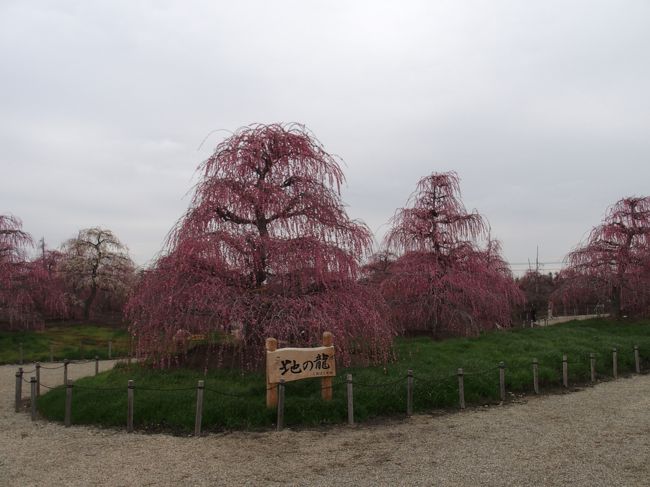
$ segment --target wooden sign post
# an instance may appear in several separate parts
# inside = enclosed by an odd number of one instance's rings
[[[332,400],[332,377],[328,376],[321,379],[321,396],[323,400],[328,401]],[[333,336],[331,332],[323,332],[322,343],[324,347],[333,347]]]
[[[277,407],[278,401],[278,384],[281,380],[287,382],[309,378],[321,378],[321,395],[324,400],[332,400],[332,377],[336,375],[335,362],[335,350],[333,344],[333,335],[326,331],[323,335],[323,346],[312,348],[287,348],[277,349],[277,340],[273,338],[266,338],[266,373],[267,395],[267,407],[272,408]]]
[[[278,400],[278,390],[277,383],[270,383],[269,378],[268,371],[268,367],[267,365],[266,384],[266,400],[268,408],[273,408],[277,406]],[[268,353],[273,352],[277,350],[277,339],[273,338],[267,338],[266,342],[267,362],[268,360]]]

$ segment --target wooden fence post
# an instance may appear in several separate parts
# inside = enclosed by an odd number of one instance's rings
[[[324,401],[331,401],[333,396],[333,388],[332,390],[333,381],[332,377],[323,377],[321,380],[321,396]],[[322,337],[322,346],[329,347],[333,345],[333,336],[331,332],[325,331]]]
[[[564,388],[568,388],[568,361],[567,356],[565,353],[562,358],[562,376],[563,386]]]
[[[457,374],[458,376],[459,401],[460,410],[461,409],[465,409],[465,405],[464,382],[464,372],[463,368],[458,368]]]
[[[595,353],[590,353],[590,374],[591,382],[594,383],[596,379],[596,362]]]
[[[204,380],[198,380],[197,391],[196,411],[195,420],[195,436],[201,436],[202,416],[203,409],[204,387]]]
[[[501,401],[504,402],[506,397],[505,390],[505,364],[502,360],[499,364],[499,375],[500,389],[500,393]]]
[[[277,420],[276,431],[280,431],[283,429],[284,415],[285,391],[285,384],[284,379],[280,379],[280,383],[278,385],[278,398],[277,409]]]
[[[66,384],[67,384],[68,376],[68,369],[69,361],[68,359],[64,359],[64,370],[63,383]]]
[[[354,425],[354,414],[353,391],[353,381],[352,374],[347,374],[346,380],[347,384],[347,401],[348,425]]]
[[[413,372],[411,368],[407,372],[407,416],[411,416],[413,413]]]
[[[97,376],[99,372],[99,358],[96,354],[95,359],[95,376]]]
[[[108,342],[108,358],[109,360],[112,359],[112,342],[110,339]]]
[[[614,379],[617,379],[618,375],[617,366],[617,349],[613,347],[612,352],[612,367],[613,375]]]
[[[637,374],[640,374],[640,362],[639,349],[638,345],[634,345],[634,354],[635,366],[635,370]]]
[[[72,395],[73,381],[69,379],[66,383],[66,388],[65,411],[65,417],[64,421],[65,423],[65,427],[70,427],[71,423],[71,413]]]
[[[134,405],[134,381],[129,379],[128,384],[128,395],[127,424],[127,432],[129,433],[133,432],[133,427]]]
[[[278,384],[272,384],[269,382],[268,371],[266,373],[266,400],[267,408],[273,408],[278,406]],[[277,339],[273,338],[267,338],[265,346],[267,352],[272,352],[277,350]],[[267,366],[266,362],[269,359],[265,359],[265,367]]]
[[[36,402],[37,393],[36,395],[37,384],[36,379],[33,375],[30,379],[30,389],[31,411],[31,419],[33,422],[36,418]]]
[[[539,394],[540,393],[539,386],[539,363],[537,358],[534,358],[532,362],[533,370],[533,385],[535,394]]]
[[[36,380],[36,393],[37,397],[40,397],[40,370],[41,366],[39,361],[35,364]]]
[[[20,410],[20,408],[22,397],[22,376],[23,372],[21,367],[15,374],[16,379],[15,386],[15,411],[17,414]]]

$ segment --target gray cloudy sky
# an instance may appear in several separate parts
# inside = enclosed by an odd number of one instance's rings
[[[624,196],[650,194],[650,3],[646,1],[257,1],[0,1],[0,212],[20,216],[26,230],[55,248],[82,228],[97,225],[110,228],[128,245],[135,260],[144,265],[160,249],[163,238],[189,204],[188,191],[196,181],[194,169],[228,133],[214,131],[198,151],[203,138],[215,129],[232,130],[252,122],[298,122],[307,124],[329,151],[344,159],[347,184],[342,193],[351,216],[365,221],[380,240],[396,207],[403,206],[419,178],[435,171],[455,170],[459,173],[465,205],[485,214],[511,263],[533,261],[537,244],[542,262],[558,262],[601,218],[607,206]]]

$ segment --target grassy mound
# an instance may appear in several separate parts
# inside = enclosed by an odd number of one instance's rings
[[[406,406],[406,373],[411,368],[415,377],[413,410],[422,412],[440,408],[456,408],[458,403],[456,369],[464,367],[466,402],[472,406],[499,401],[498,362],[505,361],[507,390],[511,393],[530,393],[533,389],[531,360],[539,359],[539,376],[542,389],[557,389],[561,386],[562,354],[568,354],[570,383],[589,382],[589,353],[596,353],[599,378],[612,377],[612,347],[618,347],[618,368],[620,375],[634,370],[633,345],[639,345],[644,369],[650,368],[650,321],[615,322],[602,319],[567,323],[551,327],[486,333],[477,338],[459,338],[436,342],[426,338],[403,338],[396,341],[396,362],[379,367],[340,369],[334,381],[333,400],[327,404],[320,399],[320,380],[307,380],[288,383],[286,387],[285,424],[289,426],[310,426],[345,422],[347,417],[345,375],[353,373],[354,387],[355,420],[362,421],[380,417],[405,415]],[[125,426],[127,406],[127,380],[135,380],[135,425],[136,429],[180,433],[193,432],[197,379],[206,380],[203,422],[204,430],[269,428],[275,421],[275,411],[265,408],[265,383],[263,374],[244,374],[231,370],[212,371],[205,376],[193,369],[155,370],[141,365],[129,367],[124,365],[102,374],[77,381],[73,390],[72,424],[93,424],[120,428]],[[59,387],[42,396],[37,404],[42,415],[50,419],[63,421],[65,391]]]

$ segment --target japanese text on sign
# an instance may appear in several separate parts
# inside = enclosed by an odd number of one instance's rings
[[[336,375],[334,355],[334,346],[330,347],[302,348],[285,348],[267,352],[267,374],[269,383],[279,383],[282,378],[285,382],[314,377],[327,377]]]

